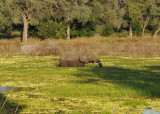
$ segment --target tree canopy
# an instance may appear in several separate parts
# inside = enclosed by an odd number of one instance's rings
[[[132,37],[136,32],[136,35],[144,35],[146,28],[152,33],[155,38],[160,30],[160,0],[0,0],[0,32],[11,31],[13,25],[23,24],[23,36],[22,41],[24,44],[27,43],[27,39],[30,29],[29,27],[34,28],[33,32],[39,32],[36,27],[44,24],[42,23],[52,23],[51,20],[56,23],[62,23],[59,28],[53,30],[65,30],[66,27],[66,32],[63,31],[63,37],[67,35],[67,39],[70,39],[70,33],[74,28],[81,29],[87,27],[93,28],[93,26],[99,27],[102,26],[102,27],[109,24],[111,28],[115,32],[119,32],[124,30],[129,31],[129,36]],[[88,29],[82,29],[89,32]],[[88,26],[87,23],[91,23]],[[56,33],[60,34],[60,33],[53,31]],[[73,25],[76,26],[77,27],[73,27]],[[43,28],[46,29],[48,28]]]

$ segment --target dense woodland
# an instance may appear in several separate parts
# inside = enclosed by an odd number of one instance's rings
[[[159,34],[160,28],[160,0],[0,0],[0,34],[1,38],[10,38],[15,36],[19,33],[21,35],[23,43],[27,43],[27,37],[37,37],[42,39],[51,38],[59,39],[60,38],[69,39],[78,37],[93,36],[96,32],[103,36],[107,36],[115,34],[119,37],[123,37],[127,36],[132,37],[133,35],[138,36],[142,36],[146,34],[151,34],[154,38]]]

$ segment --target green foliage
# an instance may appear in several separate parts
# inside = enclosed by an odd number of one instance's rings
[[[113,30],[113,25],[109,23],[105,25],[102,30],[101,35],[104,36],[108,36],[112,35],[114,31]]]
[[[112,26],[119,31],[126,29],[125,27],[133,26],[133,33],[139,36],[142,36],[142,27],[140,23],[141,22],[146,25],[146,29],[149,29],[154,33],[159,30],[160,16],[160,6],[159,8],[160,0],[0,0],[0,31],[6,34],[10,34],[12,31],[12,24],[18,25],[23,23],[23,19],[26,15],[26,18],[30,27],[33,24],[37,24],[41,23],[40,25],[41,26],[43,25],[43,27],[38,27],[41,31],[41,34],[39,31],[38,34],[39,36],[47,38],[47,37],[62,38],[66,37],[65,29],[62,23],[66,23],[71,23],[71,37],[91,36],[94,34],[95,28],[92,26],[98,25],[102,25],[108,22],[112,23]],[[48,26],[52,32],[47,33],[46,30],[42,30],[44,27],[47,28],[47,25],[41,24],[46,22],[44,21],[53,18],[57,20],[63,22],[56,25],[55,23],[56,29]],[[105,36],[109,36],[113,31],[108,27],[104,27],[101,33]],[[37,36],[37,28],[31,30],[29,26],[29,36]],[[129,34],[122,31],[119,35],[121,37],[126,36]],[[95,24],[91,24],[92,21]],[[74,21],[75,19],[78,23]],[[85,24],[89,22],[90,20],[89,24]],[[151,27],[149,28],[149,26],[153,26]],[[97,31],[101,31],[100,29]]]
[[[142,36],[142,31],[143,31],[140,25],[137,24],[141,24],[138,22],[143,20],[141,19],[143,19],[148,16],[146,16],[147,14],[147,12],[143,12],[147,10],[147,8],[148,4],[143,4],[146,3],[142,0],[137,1],[131,0],[129,1],[127,1],[125,7],[125,12],[126,10],[125,17],[125,21],[129,24],[127,25],[131,27],[132,25],[135,32],[138,36]]]
[[[105,2],[106,3],[102,3],[103,7],[104,7],[103,10],[103,16],[102,20],[106,23],[110,22],[111,24],[112,22],[112,26],[115,26],[113,27],[119,29],[121,26],[124,20],[123,19],[125,12],[124,8],[120,8],[120,6],[118,6],[118,1],[120,0],[104,0]]]
[[[84,24],[80,23],[79,22],[75,20],[72,24],[71,27],[71,38],[78,37],[83,37],[88,36],[89,37],[94,35],[95,29],[95,24],[92,22],[88,22]]]
[[[142,36],[143,29],[140,21],[136,20],[138,21],[135,21],[134,25],[133,23],[133,27],[134,33],[138,36]]]
[[[104,16],[103,7],[103,6],[99,1],[95,0],[94,0],[90,2],[90,4],[92,15],[91,14],[90,19],[94,22],[101,23],[100,19]]]
[[[10,7],[10,0],[9,1],[7,0],[1,0],[0,3],[0,32],[10,33],[10,32],[12,28],[12,26],[11,26],[13,22],[13,18],[12,20],[13,16],[13,13]]]
[[[121,30],[118,34],[117,32],[117,36],[120,37],[127,37],[129,33],[127,30]]]
[[[63,2],[61,3],[63,6],[64,11],[63,9],[64,14],[63,12],[62,17],[64,17],[64,18],[68,23],[68,15],[70,19],[69,19],[71,22],[75,20],[75,19],[79,21],[80,22],[84,23],[87,22],[90,17],[91,13],[91,10],[90,7],[86,4],[90,2],[87,0],[78,0],[80,1],[74,0],[60,0]]]
[[[143,4],[142,3],[129,1],[129,3],[128,1],[125,8],[126,12],[125,18],[128,20],[129,23],[134,23],[136,19],[137,20],[140,19],[142,16],[142,6]]]
[[[66,38],[66,28],[61,21],[60,23],[56,22],[55,22],[51,20],[49,20],[49,21],[41,23],[36,27],[38,31],[38,35],[43,38],[54,38],[58,39],[62,38]]]
[[[151,34],[155,34],[153,33],[160,27],[158,25],[154,23],[150,23],[149,28],[149,29],[151,32]]]
[[[104,26],[101,25],[97,25],[96,28],[96,33],[100,34],[102,31]]]
[[[27,14],[27,16],[32,15],[33,17],[37,15],[36,14],[44,8],[44,1],[36,0],[13,0],[12,3],[12,7],[17,15],[17,13],[22,14]]]

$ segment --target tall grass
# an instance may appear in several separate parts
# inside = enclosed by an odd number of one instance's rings
[[[28,44],[33,44],[37,43],[40,44],[41,47],[30,54],[33,55],[43,55],[60,54],[67,51],[80,51],[91,52],[97,55],[104,55],[119,56],[123,56],[142,57],[153,57],[160,56],[160,39],[158,38],[154,39],[150,36],[146,36],[141,38],[137,37],[133,38],[123,37],[125,38],[113,37],[103,37],[96,35],[93,37],[79,38],[73,39],[69,41],[65,40],[52,40],[55,45],[56,45],[56,49],[54,49],[48,52],[45,46],[47,44],[48,40],[41,40],[33,38],[29,38],[28,40]],[[16,38],[18,39],[4,40],[0,40],[0,52],[20,52],[21,43],[20,42],[20,38]]]
[[[16,39],[8,39],[10,40],[6,39],[0,39],[0,52],[5,52],[18,53],[20,52],[21,42],[20,44],[20,39],[18,38]]]

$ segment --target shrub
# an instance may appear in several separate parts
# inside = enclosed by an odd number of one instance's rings
[[[108,23],[110,24],[106,24],[102,29],[101,35],[104,36],[108,36],[112,35],[114,31],[113,32],[113,28],[112,24]]]
[[[116,36],[121,37],[127,37],[129,33],[127,30],[122,30],[116,34],[118,35]]]
[[[12,26],[2,27],[4,26],[0,27],[0,31],[1,35],[0,33],[0,38],[4,38],[8,39],[11,38]]]
[[[76,20],[71,24],[71,38],[78,37],[83,37],[88,36],[89,37],[94,35],[95,29],[95,25],[92,21],[91,23],[90,21],[84,24],[80,23]]]
[[[96,33],[101,34],[104,26],[98,25],[96,27]]]
[[[141,22],[139,21],[135,21],[135,23],[133,25],[133,32],[138,36],[142,36],[143,29],[141,25]]]
[[[66,36],[66,28],[61,21],[60,23],[56,22],[55,22],[51,20],[49,20],[49,21],[41,23],[41,24],[36,27],[38,31],[38,36],[39,36],[45,39],[46,38],[56,38],[54,39],[66,38],[67,34]]]

